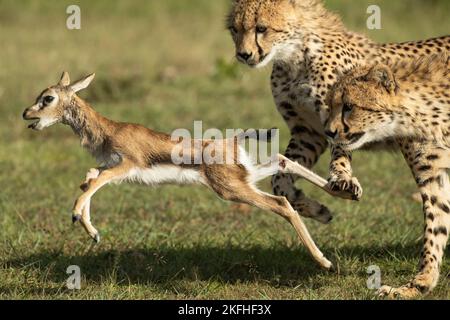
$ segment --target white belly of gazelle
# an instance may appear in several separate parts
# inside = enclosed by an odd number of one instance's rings
[[[136,182],[151,185],[166,184],[170,183],[177,184],[187,184],[204,183],[204,179],[198,170],[183,168],[178,166],[172,165],[157,165],[149,168],[135,168],[131,170],[126,179],[131,182]]]

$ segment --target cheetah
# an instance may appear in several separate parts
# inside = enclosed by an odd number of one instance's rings
[[[450,228],[450,187],[446,170],[450,168],[450,78],[450,59],[446,53],[442,53],[420,58],[411,62],[403,62],[391,67],[381,64],[356,68],[341,78],[330,93],[328,104],[331,108],[331,115],[326,125],[326,129],[334,139],[334,143],[340,145],[343,149],[353,151],[375,141],[381,141],[388,138],[397,138],[406,150],[411,143],[424,143],[425,158],[421,154],[422,150],[412,149],[405,153],[413,172],[421,178],[417,180],[424,206],[425,226],[424,243],[420,265],[420,274],[409,285],[396,289],[385,285],[379,291],[380,295],[398,295],[406,297],[414,297],[418,290],[425,293],[433,289],[437,283]],[[436,145],[433,153],[426,147],[427,143]]]
[[[272,94],[278,110],[285,121],[291,133],[291,139],[285,152],[286,156],[309,168],[314,165],[329,146],[328,140],[324,127],[330,111],[326,101],[329,92],[337,80],[339,75],[359,66],[377,62],[389,65],[450,50],[450,36],[412,42],[380,44],[372,41],[363,35],[347,30],[338,15],[327,10],[321,0],[233,0],[226,24],[234,41],[237,60],[253,68],[263,67],[273,62],[271,81]],[[272,187],[275,194],[285,196],[298,213],[327,224],[333,216],[327,207],[308,197],[299,189],[295,187],[296,178],[291,175],[279,174],[272,177]],[[331,144],[331,157],[329,179],[329,188],[351,192],[356,200],[360,199],[363,191],[356,177],[353,176],[351,164],[351,152],[335,144]],[[419,161],[427,162],[435,170],[440,170],[438,164],[427,158],[437,152],[436,147],[433,143],[401,142],[398,145],[410,165],[414,165],[415,160],[411,161],[409,155],[416,152]],[[412,287],[400,294],[406,296],[416,296],[428,290],[434,285],[430,282],[423,285],[423,288]],[[427,172],[415,171],[415,177],[420,186],[427,178]],[[446,178],[445,172],[441,170],[442,177]],[[438,182],[433,180],[436,187]]]
[[[356,150],[371,142],[384,140],[388,138],[413,138],[417,140],[432,141],[438,146],[444,149],[450,149],[450,95],[448,91],[450,87],[450,62],[447,52],[417,59],[411,62],[401,63],[392,67],[381,64],[356,68],[341,78],[330,93],[330,97],[327,102],[331,109],[330,117],[326,124],[326,130],[333,137],[334,143],[339,145],[348,150]]]

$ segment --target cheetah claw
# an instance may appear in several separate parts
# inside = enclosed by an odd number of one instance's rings
[[[338,177],[340,178],[335,178],[331,177],[333,178],[329,178],[328,183],[329,188],[333,191],[343,191],[348,192],[353,195],[352,196],[352,200],[357,201],[361,199],[363,192],[363,190],[358,180],[355,177],[347,178]]]
[[[385,285],[380,288],[377,292],[378,297],[383,298],[385,297],[389,299],[413,299],[418,297],[422,294],[421,293],[416,287],[412,286],[405,286],[397,288],[394,288],[390,286]]]

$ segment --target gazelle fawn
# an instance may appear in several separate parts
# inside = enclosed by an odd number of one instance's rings
[[[98,113],[87,103],[77,96],[77,92],[89,86],[95,75],[93,74],[71,84],[68,73],[64,72],[58,84],[48,88],[39,95],[35,104],[24,111],[23,116],[24,120],[37,120],[28,127],[39,131],[56,123],[62,123],[71,127],[81,140],[81,145],[93,155],[101,166],[88,171],[85,182],[81,186],[83,192],[73,205],[73,222],[79,221],[87,232],[95,241],[99,242],[99,233],[91,223],[90,212],[91,197],[101,188],[107,184],[120,181],[138,182],[153,185],[165,183],[186,184],[201,184],[210,188],[222,199],[248,204],[277,214],[289,221],[296,231],[300,239],[317,262],[323,267],[328,269],[333,266],[318,249],[297,212],[293,209],[285,197],[276,196],[260,191],[256,186],[257,182],[280,171],[304,176],[309,181],[321,187],[329,193],[334,194],[325,188],[326,181],[308,170],[279,154],[273,163],[265,165],[253,164],[247,152],[239,143],[244,137],[238,135],[231,139],[215,140],[200,140],[172,139],[170,135],[154,131],[140,125],[109,120]],[[234,161],[225,163],[175,164],[172,159],[174,150],[193,159],[201,157],[205,148],[212,152],[228,156]]]

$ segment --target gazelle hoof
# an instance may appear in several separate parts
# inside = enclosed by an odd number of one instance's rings
[[[72,216],[72,220],[73,224],[74,224],[79,221],[81,220],[82,216],[78,214],[73,214]]]
[[[326,259],[325,259],[326,261],[322,263],[322,267],[326,270],[333,273],[335,269],[334,265],[329,261]]]
[[[99,243],[100,241],[100,237],[99,233],[96,233],[94,237],[93,238],[93,239],[95,243]]]
[[[332,263],[326,270],[331,273],[337,273],[338,271],[338,270]]]

